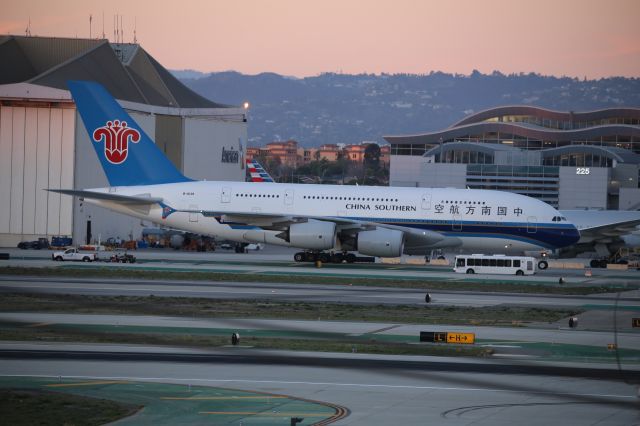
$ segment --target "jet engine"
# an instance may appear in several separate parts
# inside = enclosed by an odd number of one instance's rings
[[[335,223],[315,220],[309,220],[308,222],[292,224],[286,232],[278,235],[278,237],[282,238],[293,246],[303,248],[310,250],[326,250],[334,248],[336,241],[336,227]]]
[[[369,231],[362,231],[357,234],[357,251],[364,255],[382,257],[399,257],[403,253],[404,243],[404,232],[391,229],[379,228],[378,229]]]

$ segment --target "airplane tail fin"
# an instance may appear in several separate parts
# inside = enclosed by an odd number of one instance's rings
[[[275,182],[265,169],[261,166],[257,160],[253,159],[248,159],[247,157],[246,161],[247,169],[249,176],[249,181],[254,182]]]
[[[110,185],[115,186],[147,185],[190,181],[171,162],[124,109],[115,100],[102,85],[94,82],[80,81],[69,81],[68,85],[83,122],[91,140]]]

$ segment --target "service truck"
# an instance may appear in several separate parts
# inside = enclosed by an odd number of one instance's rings
[[[57,251],[52,254],[52,260],[59,261],[80,261],[89,262],[98,260],[97,254],[95,252],[85,251],[78,250],[77,248],[69,248],[63,251]]]

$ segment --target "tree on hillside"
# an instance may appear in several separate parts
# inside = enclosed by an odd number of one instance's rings
[[[368,168],[373,170],[377,170],[380,166],[380,157],[381,153],[379,145],[375,143],[371,143],[365,148],[364,157],[364,164],[365,168]]]

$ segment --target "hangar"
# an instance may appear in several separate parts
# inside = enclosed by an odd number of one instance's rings
[[[56,236],[72,236],[76,244],[111,237],[139,239],[142,228],[150,225],[129,217],[87,205],[76,199],[43,190],[47,188],[87,188],[109,186],[66,85],[67,80],[88,80],[100,82],[124,107],[177,167],[188,177],[205,180],[244,180],[244,149],[247,137],[246,111],[242,107],[219,104],[200,96],[185,86],[138,44],[112,43],[105,39],[81,39],[0,35],[0,201],[0,246],[15,246],[19,241]]]

